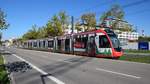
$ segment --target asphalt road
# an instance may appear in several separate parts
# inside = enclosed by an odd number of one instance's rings
[[[30,69],[25,72],[14,72],[12,73],[13,79],[13,83],[18,84],[150,84],[150,64],[139,63],[123,61],[107,59],[97,58],[79,56],[62,54],[56,53],[47,52],[30,50],[21,49],[13,48],[6,48],[5,51],[4,58],[5,56],[6,63],[9,62],[21,61],[25,61],[30,64],[33,68],[34,69]]]

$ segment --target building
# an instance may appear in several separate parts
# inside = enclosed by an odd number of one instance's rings
[[[104,22],[104,25],[107,27],[112,28],[112,24],[117,20],[116,28],[114,28],[115,33],[119,36],[118,37],[120,40],[121,41],[125,42],[130,41],[137,41],[139,36],[139,33],[138,32],[134,32],[130,31],[134,29],[132,29],[133,26],[126,21],[120,20],[121,19],[116,19],[108,18],[110,19],[106,19]]]
[[[136,32],[120,32],[122,33],[118,34],[118,38],[121,39],[126,39],[131,41],[138,40],[139,34]]]
[[[70,24],[67,29],[64,30],[65,34],[71,34],[72,32],[72,26]],[[73,33],[77,33],[77,29],[74,28]]]
[[[12,39],[8,39],[10,40],[5,40],[2,45],[6,46],[7,47],[11,46],[13,43]]]

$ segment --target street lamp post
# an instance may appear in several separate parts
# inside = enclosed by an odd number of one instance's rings
[[[72,35],[71,37],[73,37],[71,38],[72,42],[72,52],[74,55],[74,36],[73,38],[74,31],[74,18],[75,17],[71,16],[71,22],[72,28],[71,26],[72,32],[71,36]]]

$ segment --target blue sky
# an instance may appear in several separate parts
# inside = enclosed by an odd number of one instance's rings
[[[140,1],[145,1],[137,4],[124,8],[125,14],[125,20],[134,25],[137,26],[138,31],[140,34],[143,29],[145,34],[150,36],[150,15],[150,0],[0,0],[0,7],[7,15],[7,20],[10,24],[9,28],[7,30],[3,30],[3,39],[9,39],[13,37],[19,37],[21,36],[30,29],[31,29],[32,25],[35,24],[38,26],[42,26],[46,24],[46,23],[53,15],[58,13],[58,12],[63,10],[67,12],[68,15],[73,16],[78,19],[80,15],[87,12],[92,12],[96,13],[98,19],[98,17],[100,17],[103,12],[108,10],[112,5],[117,3],[121,5],[122,6],[132,3]]]

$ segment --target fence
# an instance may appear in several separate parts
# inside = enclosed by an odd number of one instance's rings
[[[127,42],[127,45],[122,46],[123,49],[129,49],[134,50],[138,50],[138,42]],[[149,51],[150,49],[150,41],[149,43]]]

